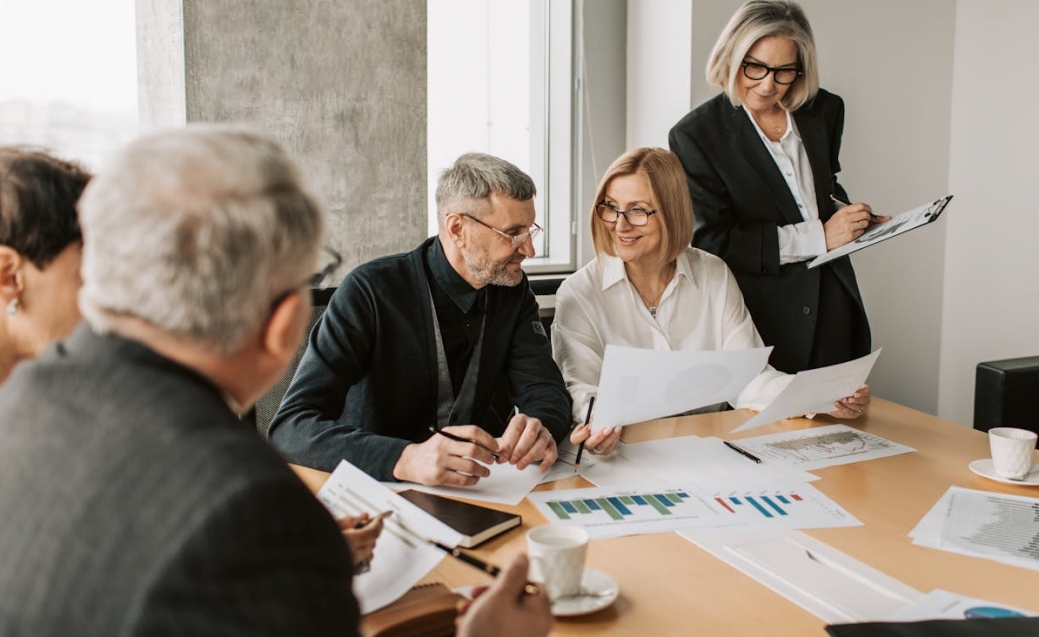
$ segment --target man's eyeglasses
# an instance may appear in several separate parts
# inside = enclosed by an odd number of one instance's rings
[[[774,68],[763,65],[759,63],[745,61],[741,63],[744,76],[752,80],[763,80],[772,72],[776,84],[787,85],[794,83],[798,77],[802,75],[803,71],[797,68]]]
[[[342,263],[343,259],[342,255],[333,249],[327,246],[323,246],[320,253],[319,262],[325,264],[320,269],[308,278],[307,283],[310,287],[315,288],[320,287],[332,276]]]
[[[659,210],[647,210],[640,207],[635,207],[627,211],[621,210],[612,205],[604,203],[596,204],[596,212],[600,219],[607,223],[616,223],[621,215],[624,217],[628,224],[634,227],[645,226],[648,222],[651,215],[656,214]]]
[[[311,275],[304,281],[278,294],[272,301],[270,305],[272,312],[289,296],[302,287],[315,288],[321,287],[326,281],[338,268],[342,264],[343,258],[338,252],[327,246],[323,246],[319,258],[319,262],[324,264],[318,271]]]
[[[460,213],[460,216],[467,218],[491,230],[510,242],[512,248],[517,249],[524,245],[528,239],[532,241],[542,230],[542,228],[536,223],[524,231],[513,234],[502,231],[489,225],[477,218],[465,213]]]

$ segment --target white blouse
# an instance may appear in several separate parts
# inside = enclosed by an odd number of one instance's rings
[[[643,303],[628,278],[622,260],[603,254],[566,279],[558,289],[552,333],[553,354],[573,399],[573,422],[583,422],[588,401],[596,392],[606,344],[661,350],[732,350],[757,348],[763,345],[734,277],[721,259],[691,246],[677,258],[675,275],[665,290],[654,318]],[[787,386],[793,377],[768,366],[743,390],[733,407],[762,410]]]
[[[815,196],[814,177],[808,156],[795,121],[790,112],[786,112],[786,131],[778,141],[772,141],[763,132],[750,112],[744,109],[751,122],[782,175],[797,205],[803,221],[795,224],[784,225],[777,228],[779,244],[780,264],[794,263],[816,257],[826,252],[825,231],[819,215],[819,206]],[[827,201],[824,205],[833,205]]]

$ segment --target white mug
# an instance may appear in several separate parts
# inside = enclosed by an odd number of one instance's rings
[[[989,439],[994,471],[999,476],[1010,479],[1023,479],[1031,470],[1034,451],[1038,435],[1034,432],[1018,428],[1006,427],[997,427],[989,430]]]
[[[528,551],[530,562],[529,576],[532,581],[542,583],[550,600],[554,601],[564,597],[575,596],[581,594],[581,583],[584,571],[589,537],[586,531],[577,527],[562,525],[546,525],[529,530],[527,537]]]

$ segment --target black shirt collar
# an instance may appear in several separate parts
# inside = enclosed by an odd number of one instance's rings
[[[481,295],[482,290],[475,289],[458,273],[448,261],[439,238],[436,237],[426,254],[426,263],[438,287],[465,313],[469,313],[472,309]]]

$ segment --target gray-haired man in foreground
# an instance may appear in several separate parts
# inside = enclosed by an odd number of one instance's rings
[[[27,635],[355,635],[359,611],[351,590],[352,559],[335,522],[264,441],[239,423],[234,411],[251,405],[284,371],[305,331],[310,311],[308,282],[320,250],[323,222],[317,206],[302,189],[296,169],[280,147],[258,134],[227,127],[199,127],[147,137],[128,145],[92,183],[79,204],[84,238],[82,309],[87,322],[32,363],[21,364],[0,390],[0,543],[0,633]],[[527,561],[520,555],[487,594],[470,607],[460,623],[460,635],[546,634],[552,622],[544,595],[522,596]]]

